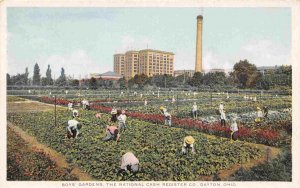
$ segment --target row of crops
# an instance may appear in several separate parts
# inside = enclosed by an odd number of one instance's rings
[[[153,180],[197,180],[204,176],[210,176],[215,174],[222,169],[226,169],[235,164],[243,164],[248,162],[252,159],[257,159],[265,155],[264,151],[260,148],[248,143],[241,141],[231,143],[228,138],[209,137],[195,130],[174,127],[170,128],[137,119],[129,118],[127,123],[129,128],[121,136],[121,141],[118,145],[116,142],[103,142],[102,139],[105,135],[105,128],[94,123],[109,124],[109,115],[104,114],[101,120],[97,119],[94,111],[79,111],[82,115],[81,118],[87,119],[90,123],[84,124],[79,138],[75,140],[70,140],[65,137],[65,129],[67,120],[70,118],[70,112],[66,110],[59,110],[57,113],[57,119],[60,123],[55,126],[54,119],[54,112],[8,113],[8,121],[12,122],[30,134],[36,137],[39,141],[63,154],[71,164],[78,166],[99,180],[138,180],[142,181]],[[128,175],[118,177],[116,173],[119,168],[121,155],[128,151],[132,151],[139,159],[141,166],[141,172],[134,176]],[[188,135],[192,135],[196,141],[196,154],[184,155],[180,154],[183,138]]]
[[[290,144],[291,140],[292,127],[291,116],[291,110],[285,108],[283,109],[279,108],[279,109],[275,111],[271,108],[269,118],[264,121],[259,127],[254,123],[254,119],[256,115],[255,110],[250,113],[238,113],[239,127],[239,131],[240,139],[256,143],[260,143],[275,146]],[[193,119],[189,117],[182,117],[171,114],[174,116],[172,118],[173,126],[189,129],[197,130],[206,133],[224,137],[228,137],[230,133],[229,126],[230,122],[225,126],[221,126],[217,116],[214,121],[205,121],[205,119],[200,116],[200,119]],[[123,107],[118,108],[125,108],[127,116],[137,119],[157,124],[164,124],[164,118],[157,109],[155,113],[146,112],[135,110],[133,108],[140,108],[132,106],[127,108]],[[71,101],[61,98],[56,99],[48,97],[37,97],[33,98],[42,102],[53,104],[56,103],[56,104],[65,106]],[[91,108],[94,110],[106,113],[110,113],[112,108],[111,106],[95,102],[91,104]],[[277,102],[278,104],[283,103],[283,105],[288,105],[288,99],[279,99],[284,101]],[[225,104],[225,110],[230,112],[230,106]],[[251,106],[245,106],[245,108],[256,108],[255,103]],[[220,104],[216,104],[214,109],[210,109],[216,111],[217,111],[218,105]],[[151,105],[150,107],[154,109]]]

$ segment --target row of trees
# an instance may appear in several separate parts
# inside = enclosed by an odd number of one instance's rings
[[[28,77],[29,75],[28,69],[26,66],[25,73],[21,74],[16,74],[18,75],[10,76],[11,75],[7,74],[7,85],[35,85],[40,86],[38,85],[47,86],[56,85],[61,86],[65,86],[68,84],[67,79],[64,68],[61,68],[61,73],[58,79],[54,80],[52,77],[52,72],[49,64],[48,67],[46,71],[46,77],[42,77],[40,73],[40,69],[38,64],[36,63],[34,66],[33,76],[32,79]],[[78,83],[79,85],[79,80]]]
[[[292,85],[292,66],[280,66],[273,70],[267,70],[263,73],[260,72],[254,64],[250,64],[247,60],[241,60],[234,65],[233,70],[228,76],[223,72],[212,72],[205,74],[197,72],[191,78],[187,75],[182,75],[175,77],[168,75],[160,75],[152,77],[148,77],[145,75],[136,75],[128,81],[128,87],[142,88],[148,85],[156,86],[161,87],[180,87],[189,86],[198,88],[213,87],[236,87],[244,89],[247,88],[265,89],[267,90],[273,88],[284,86],[291,87]]]
[[[292,66],[280,66],[273,70],[268,70],[262,74],[255,65],[248,62],[248,60],[241,60],[234,65],[233,70],[228,76],[223,72],[212,72],[205,74],[197,72],[190,78],[187,74],[175,77],[166,74],[164,75],[157,75],[150,77],[143,74],[134,76],[133,78],[127,81],[123,78],[117,81],[107,80],[92,78],[80,85],[86,87],[93,89],[102,88],[119,88],[124,89],[128,88],[137,89],[153,89],[154,87],[167,88],[185,88],[189,87],[200,88],[213,88],[236,87],[240,88],[269,89],[281,87],[291,87],[292,83]],[[11,76],[7,74],[7,81],[8,85],[40,85],[45,86],[49,85],[66,86],[79,86],[79,80],[73,79],[70,77],[66,77],[64,68],[61,68],[61,75],[57,80],[52,79],[50,64],[46,72],[46,77],[41,77],[38,64],[35,64],[32,80],[28,77],[29,73],[27,67],[24,74],[19,74],[15,76]]]

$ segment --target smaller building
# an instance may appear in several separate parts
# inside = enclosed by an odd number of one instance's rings
[[[187,76],[192,77],[194,75],[195,71],[196,70],[175,70],[174,73],[174,77],[175,77],[186,74]]]
[[[279,67],[275,66],[260,66],[262,67],[257,67],[257,70],[263,75],[264,75],[270,71],[272,71],[273,69],[273,71],[277,69]]]
[[[123,76],[117,73],[110,71],[100,74],[98,73],[92,73],[90,74],[90,78],[94,77],[94,78],[98,79],[102,78],[100,79],[107,80],[118,80],[122,78]]]

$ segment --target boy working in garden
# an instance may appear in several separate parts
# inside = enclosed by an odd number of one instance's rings
[[[224,105],[222,101],[219,106],[219,111],[220,115],[222,113],[220,112],[224,110]]]
[[[124,129],[125,132],[126,128],[126,121],[127,117],[125,113],[125,110],[122,110],[122,112],[117,118],[119,123],[118,124],[119,126],[118,127],[120,131],[120,132]]]
[[[72,138],[77,138],[79,134],[79,129],[81,129],[81,125],[77,120],[73,119],[68,121],[67,132],[67,136],[69,139]]]
[[[184,140],[182,148],[182,153],[185,154],[187,153],[190,148],[192,152],[192,153],[196,153],[195,152],[194,144],[195,140],[192,136],[188,136],[184,138]]]
[[[266,106],[264,106],[263,109],[264,118],[269,118],[267,117],[268,115],[268,107]]]
[[[165,116],[165,125],[169,125],[167,126],[171,127],[171,117],[170,113],[167,112],[167,109],[161,106],[160,109],[161,113]]]
[[[72,112],[72,116],[73,118],[77,118],[79,115],[79,114],[78,110],[74,109]]]
[[[82,101],[83,109],[85,109],[90,110],[90,106],[88,101],[85,99]]]
[[[195,101],[192,107],[192,114],[194,119],[197,119],[197,110],[198,110],[196,102]]]
[[[68,108],[69,110],[73,110],[73,103],[71,102],[68,103]]]
[[[257,117],[255,119],[255,123],[256,121],[257,125],[261,125],[260,124],[263,120],[263,113],[259,107],[257,107]]]
[[[114,106],[111,111],[111,116],[112,114],[111,119],[111,121],[114,122],[118,121],[117,120],[117,110]]]
[[[137,173],[139,169],[139,161],[132,152],[128,152],[122,156],[121,161],[121,168],[118,173],[121,173],[129,171],[129,172],[133,173]]]
[[[233,139],[235,141],[236,141],[238,137],[238,127],[236,122],[236,118],[233,118],[232,122],[233,120],[233,122],[230,127],[231,133],[231,143]]]
[[[226,126],[226,117],[225,112],[223,109],[220,113],[221,113],[220,117],[221,115],[221,126]]]
[[[107,136],[104,138],[103,137],[103,141],[116,140],[117,143],[120,139],[119,129],[115,126],[107,126],[106,129]]]

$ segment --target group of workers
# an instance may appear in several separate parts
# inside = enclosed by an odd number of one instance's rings
[[[120,114],[115,108],[113,108],[111,112],[112,118],[111,116],[111,120],[114,124],[117,120],[119,124],[118,127],[113,125],[109,126],[106,126],[106,137],[101,140],[105,141],[114,140],[117,142],[120,141],[120,131],[125,131],[126,127],[126,122],[127,116],[126,118],[125,110],[122,110]],[[127,152],[122,156],[121,161],[121,166],[119,171],[120,173],[127,172],[135,173],[138,172],[139,168],[139,161],[134,155],[132,152]],[[74,107],[68,104],[68,108],[73,111],[72,112],[72,119],[67,122],[67,138],[77,138],[80,132],[79,130],[81,129],[82,125],[78,120],[79,116],[79,113],[77,109],[74,109]],[[90,109],[88,108],[87,107],[88,103],[82,103],[86,105],[82,108],[84,109]],[[97,113],[96,113],[95,117],[100,118],[101,118],[101,114]]]
[[[112,124],[110,126],[106,126],[106,137],[101,140],[105,141],[114,140],[119,143],[120,139],[120,132],[124,132],[126,129],[126,121],[127,117],[124,110],[117,110],[114,106],[110,112],[111,116],[111,120]],[[121,165],[120,169],[117,173],[122,173],[126,172],[137,173],[139,169],[139,161],[135,155],[131,152],[127,152],[122,156],[121,161]],[[72,119],[68,121],[67,132],[67,138],[72,138],[76,139],[80,132],[82,125],[79,121],[79,113],[77,109],[70,105],[68,105],[69,109],[72,110]],[[192,136],[188,136],[183,139],[182,153],[186,154],[190,151],[195,154],[195,145],[194,147],[195,140]],[[165,125],[171,126],[171,117],[170,113],[168,113],[166,108],[160,106],[160,111],[164,114],[165,118]],[[101,118],[101,114],[96,113],[95,117]],[[113,125],[118,121],[118,126]],[[83,109],[87,109],[86,107]]]
[[[127,117],[124,110],[117,110],[114,106],[110,112],[111,116],[111,125],[106,127],[106,136],[101,140],[106,141],[113,140],[119,143],[120,139],[120,132],[125,132],[126,128],[126,121]],[[74,108],[73,104],[68,103],[68,107],[72,112],[72,117],[74,118],[68,121],[67,132],[67,138],[77,138],[80,132],[79,131],[83,125],[78,121],[79,114],[78,110]],[[132,152],[127,152],[122,156],[121,161],[121,168],[118,173],[128,172],[135,173],[139,170],[139,161],[136,157]],[[189,151],[194,154],[195,152],[195,139],[191,136],[187,136],[183,139],[182,152],[183,154],[187,154]],[[236,122],[237,118],[233,116],[232,121],[230,126],[231,134],[231,140],[238,140],[238,126]],[[267,117],[268,113],[268,108],[263,106],[263,111],[257,106],[257,117],[255,120],[256,123],[260,123],[264,120],[262,119]],[[160,106],[160,112],[165,116],[165,125],[172,127],[171,115],[164,106]],[[218,110],[220,114],[221,126],[226,126],[226,116],[224,108],[224,104],[225,103],[221,102]],[[198,109],[196,102],[192,105],[192,114],[194,119],[199,118],[197,113]],[[87,100],[82,100],[83,109],[88,110],[89,108],[89,104]],[[97,113],[95,116],[98,118],[101,118],[101,114]],[[114,125],[118,122],[118,126]]]

